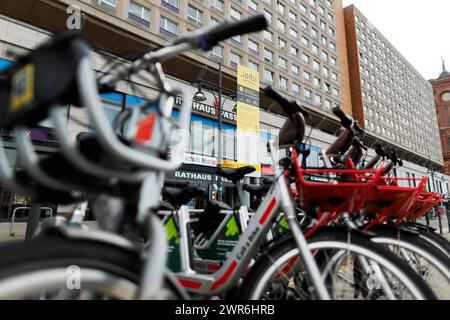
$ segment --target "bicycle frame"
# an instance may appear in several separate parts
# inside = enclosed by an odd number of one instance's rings
[[[282,169],[274,165],[275,173],[275,179],[273,184],[257,211],[251,219],[245,231],[241,234],[240,239],[221,268],[212,274],[198,274],[191,270],[189,259],[185,258],[181,265],[186,267],[180,272],[175,274],[182,286],[194,293],[210,296],[221,294],[232,288],[244,273],[251,261],[255,256],[260,244],[264,241],[276,217],[283,212],[288,220],[293,235],[299,248],[300,255],[305,264],[308,275],[320,299],[326,300],[330,299],[319,271],[312,255],[307,246],[307,243],[297,223],[290,193],[284,173]],[[185,238],[179,241],[186,243],[190,240],[189,235],[185,232],[180,232]],[[273,143],[270,143],[270,150],[274,164],[276,156],[274,152]],[[187,248],[187,246],[180,243],[180,248]],[[180,226],[180,228],[186,228],[186,224]],[[182,254],[181,257],[186,257],[186,254]]]

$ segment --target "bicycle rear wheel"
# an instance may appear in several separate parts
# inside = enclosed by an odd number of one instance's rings
[[[11,299],[54,299],[58,300],[73,299],[118,299],[123,300],[134,299],[139,285],[139,278],[142,265],[139,252],[105,243],[89,240],[74,240],[55,234],[40,236],[28,243],[22,242],[10,242],[0,246],[0,300]],[[166,277],[165,286],[159,298],[180,299],[182,295],[170,279]]]
[[[437,298],[421,278],[404,262],[394,255],[358,232],[348,231],[341,228],[324,228],[308,239],[309,246],[315,257],[326,285],[332,298],[348,300],[353,299],[381,299],[424,300]],[[242,284],[239,298],[255,300],[264,299],[316,299],[315,295],[308,283],[305,270],[299,258],[299,251],[292,239],[285,241],[271,249],[260,258]]]

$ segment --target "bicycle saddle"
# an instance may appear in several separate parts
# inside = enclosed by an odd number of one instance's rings
[[[204,195],[205,191],[198,187],[187,186],[187,187],[178,188],[170,187],[164,187],[163,191],[163,195],[168,198],[168,202],[177,208],[188,203],[192,199],[196,197],[200,197]]]
[[[240,180],[242,180],[245,176],[246,175],[254,172],[257,170],[253,167],[249,166],[245,166],[237,169],[226,169],[222,168],[218,169],[217,173],[218,175],[227,179],[235,183]]]
[[[261,198],[268,192],[271,187],[271,185],[270,184],[258,185],[250,185],[247,184],[243,185],[243,190],[248,192],[253,196],[258,197],[256,198]]]

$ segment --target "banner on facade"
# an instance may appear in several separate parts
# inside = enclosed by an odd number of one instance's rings
[[[237,161],[240,166],[250,165],[257,169],[250,177],[261,177],[261,166],[259,156],[260,115],[259,110],[259,105],[260,101],[259,92],[260,85],[259,80],[259,73],[241,65],[238,65],[237,76]]]

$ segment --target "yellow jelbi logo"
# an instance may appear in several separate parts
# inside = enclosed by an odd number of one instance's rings
[[[34,98],[34,85],[35,69],[34,65],[30,64],[21,69],[13,76],[12,80],[11,107],[13,111],[16,111],[31,103]]]

